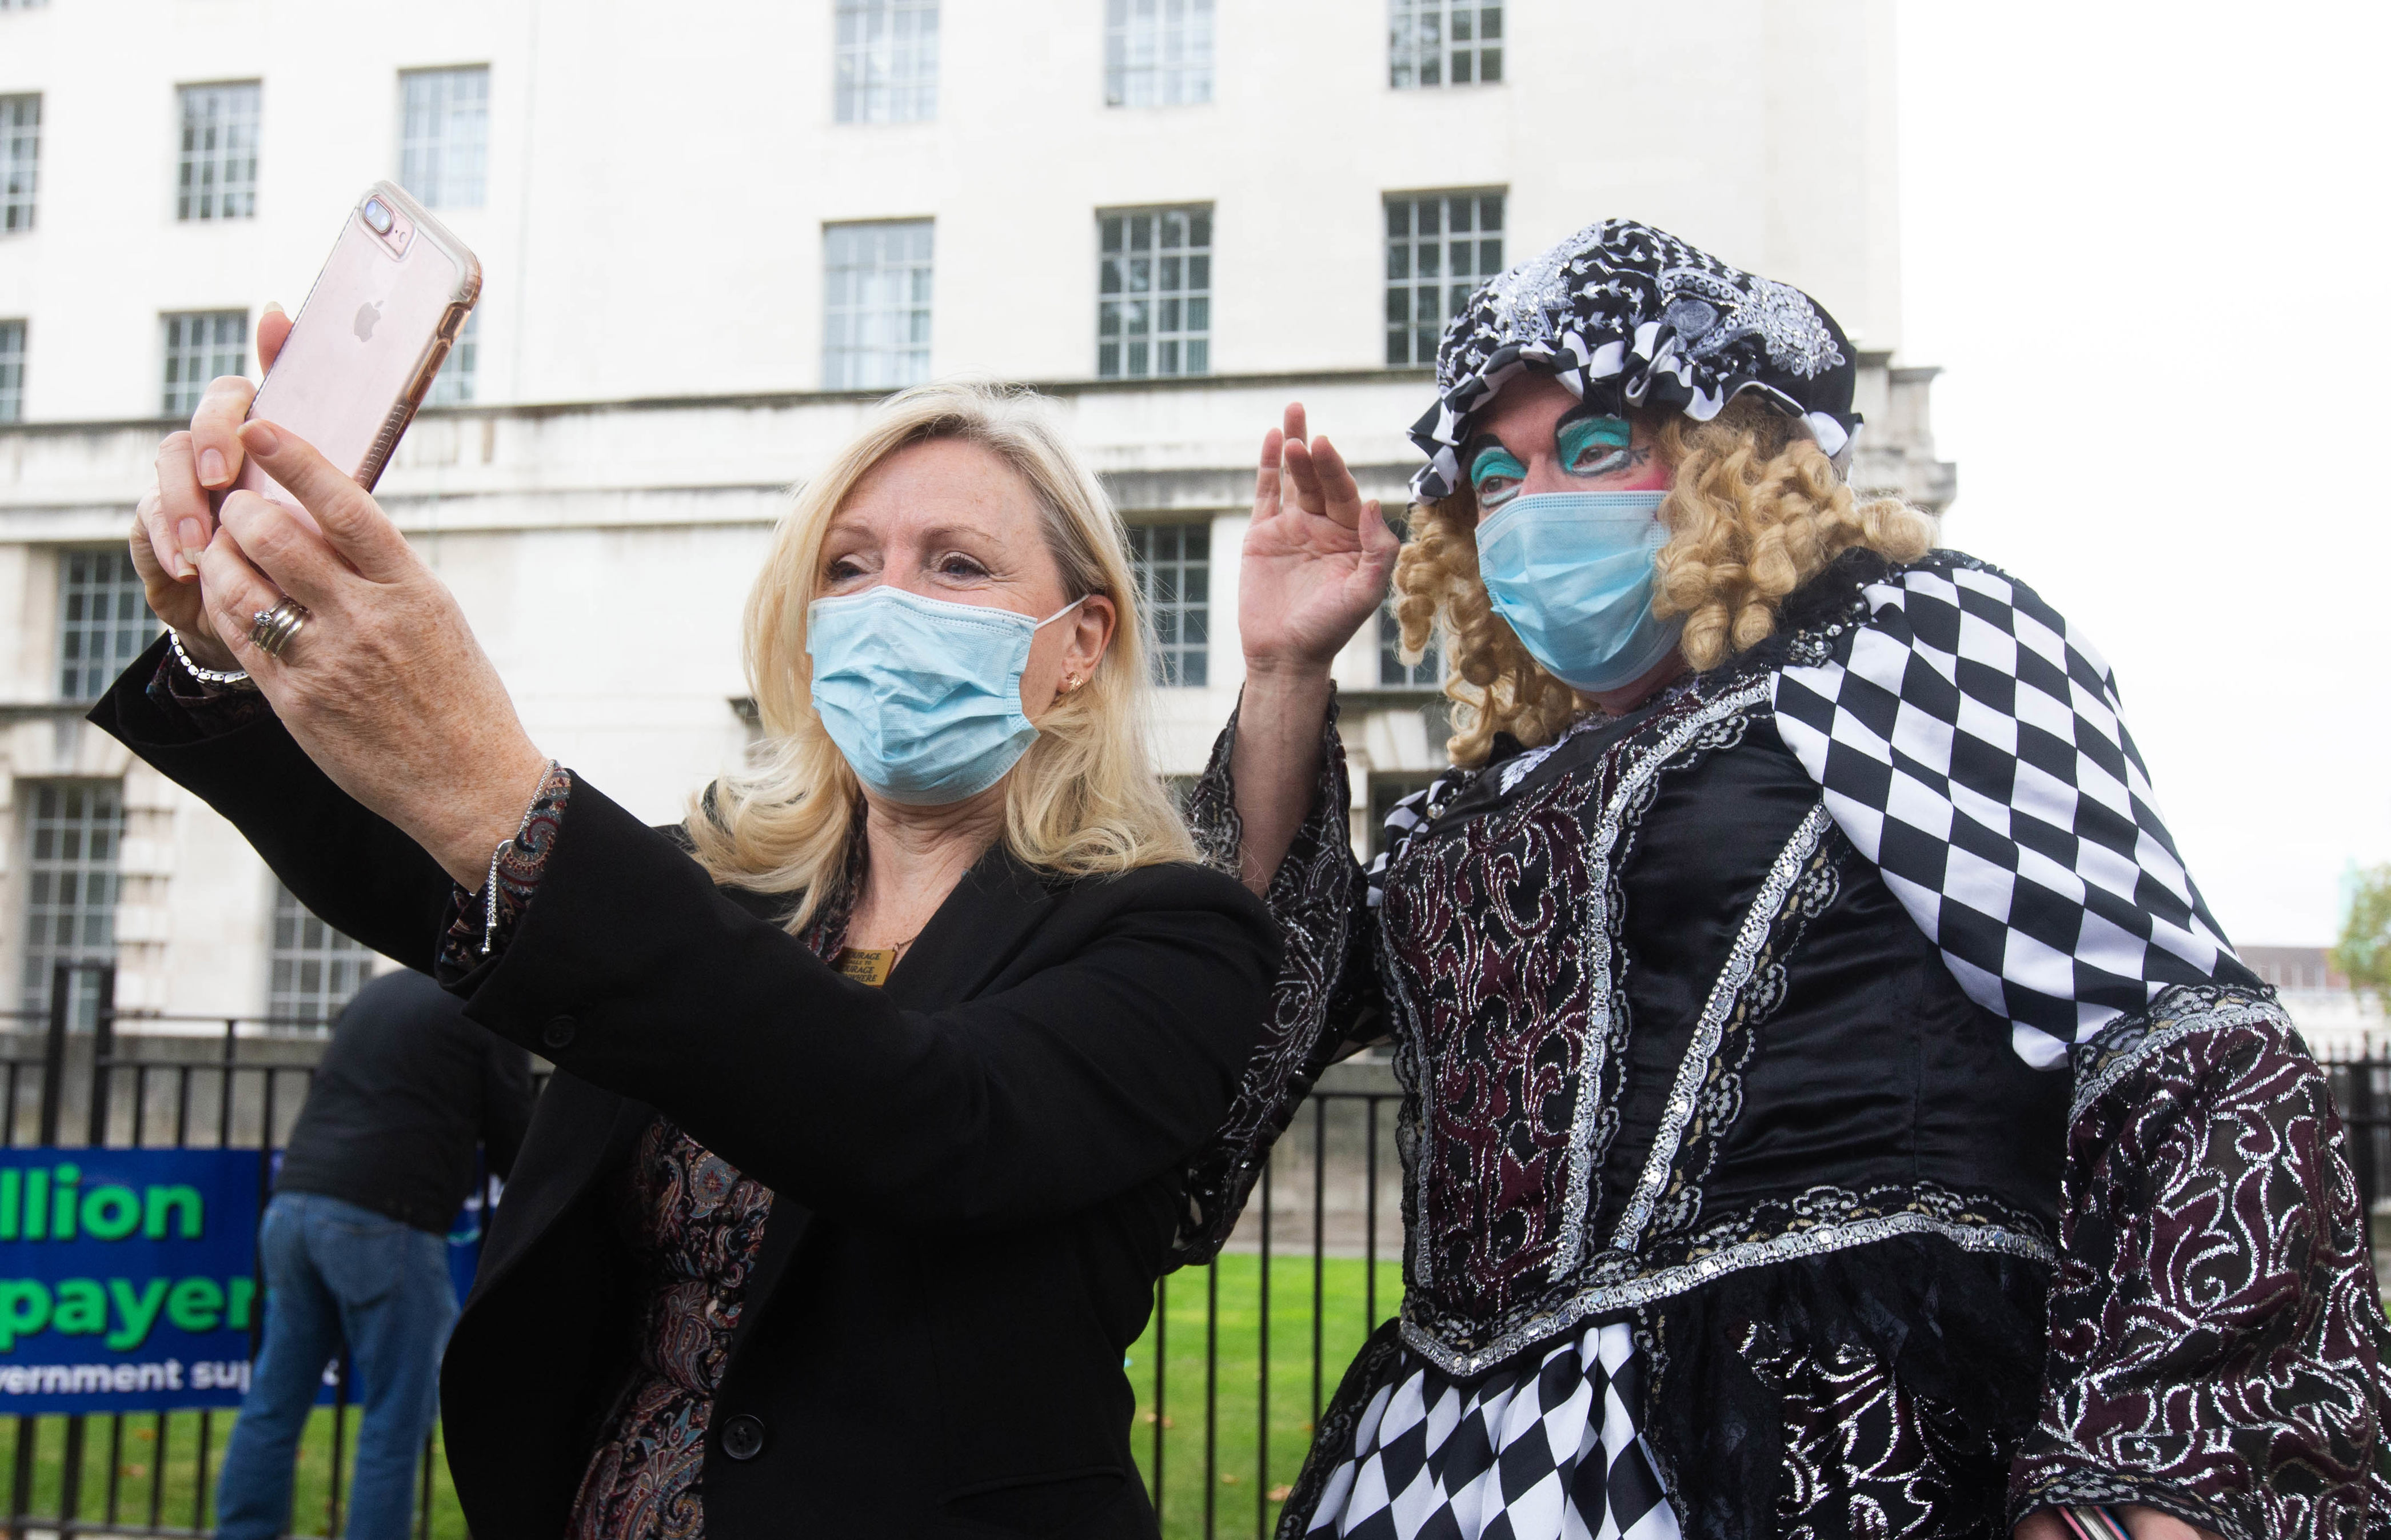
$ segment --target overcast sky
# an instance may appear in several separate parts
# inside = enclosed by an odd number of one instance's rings
[[[2217,917],[2237,943],[2324,944],[2333,938],[2348,863],[2391,860],[2391,478],[2378,382],[2391,363],[2391,234],[2385,160],[2391,6],[2307,3],[2242,6],[1899,0],[1906,362],[1943,366],[1932,401],[1939,453],[1958,465],[1960,493],[1945,524],[1944,542],[2003,565],[2085,630],[2113,665],[2163,812]]]

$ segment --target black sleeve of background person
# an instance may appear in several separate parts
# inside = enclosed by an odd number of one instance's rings
[[[640,823],[584,779],[575,784],[539,886],[503,954],[449,986],[468,994],[472,1018],[540,1051],[579,1080],[653,1106],[736,1168],[813,1210],[866,1223],[984,1230],[1073,1213],[1171,1170],[1218,1128],[1257,1037],[1278,943],[1266,910],[1234,878],[1192,865],[1155,866],[1061,889],[1040,922],[984,969],[994,989],[958,978],[961,1004],[909,1010],[904,967],[884,991],[842,977],[784,930],[724,896],[670,839]],[[993,857],[965,875],[955,917],[1002,927],[1008,904],[1042,904],[1044,893],[1011,892]],[[961,959],[988,936],[942,935],[943,909],[909,967]]]
[[[482,1039],[484,1065],[481,1134],[487,1168],[501,1179],[511,1175],[536,1106],[529,1052],[484,1028],[472,1028]]]
[[[88,718],[231,822],[303,904],[328,924],[381,954],[429,971],[433,965],[452,886],[447,874],[403,832],[356,803],[311,761],[278,721],[269,718],[221,735],[202,736],[150,701],[146,692],[170,645],[163,635],[119,677]]]
[[[425,975],[401,969],[368,981],[341,1015],[289,1143],[276,1189],[331,1196],[425,1230],[445,1234],[475,1179],[477,1145],[483,1134],[485,1071],[490,1034],[463,1017],[461,1004]]]

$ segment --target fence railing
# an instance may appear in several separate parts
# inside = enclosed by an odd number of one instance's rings
[[[1159,1280],[1151,1321],[1124,1365],[1136,1396],[1135,1454],[1168,1540],[1270,1534],[1323,1406],[1364,1339],[1400,1304],[1402,1229],[1393,1123],[1399,1094],[1384,1067],[1338,1067],[1277,1144],[1242,1222],[1220,1260]],[[93,1029],[74,1030],[65,988],[53,988],[54,1009],[0,1041],[0,1134],[6,1144],[256,1148],[262,1184],[298,1112],[326,1039],[301,1023],[239,1018],[143,1018],[114,1010],[110,971],[76,964],[98,975],[82,993]],[[233,1414],[197,1412],[0,1418],[0,1452],[13,1448],[7,1506],[11,1540],[29,1534],[198,1537],[213,1532],[213,1482]],[[2369,1214],[2391,1214],[2391,1052],[2325,1064],[2348,1133],[2357,1177]],[[355,1433],[343,1378],[336,1402],[312,1428],[294,1534],[338,1534]],[[421,1468],[418,1540],[468,1540],[433,1431]],[[151,1022],[181,1029],[175,1035],[130,1035]]]

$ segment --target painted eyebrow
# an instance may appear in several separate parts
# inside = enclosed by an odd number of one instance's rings
[[[1491,433],[1481,433],[1467,441],[1464,446],[1461,459],[1466,471],[1474,467],[1480,457],[1488,449],[1497,450],[1508,455],[1513,453],[1499,438]]]

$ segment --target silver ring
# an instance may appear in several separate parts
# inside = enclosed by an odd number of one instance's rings
[[[268,656],[279,660],[290,644],[309,618],[309,612],[286,596],[276,605],[256,615],[249,633],[249,640]]]

